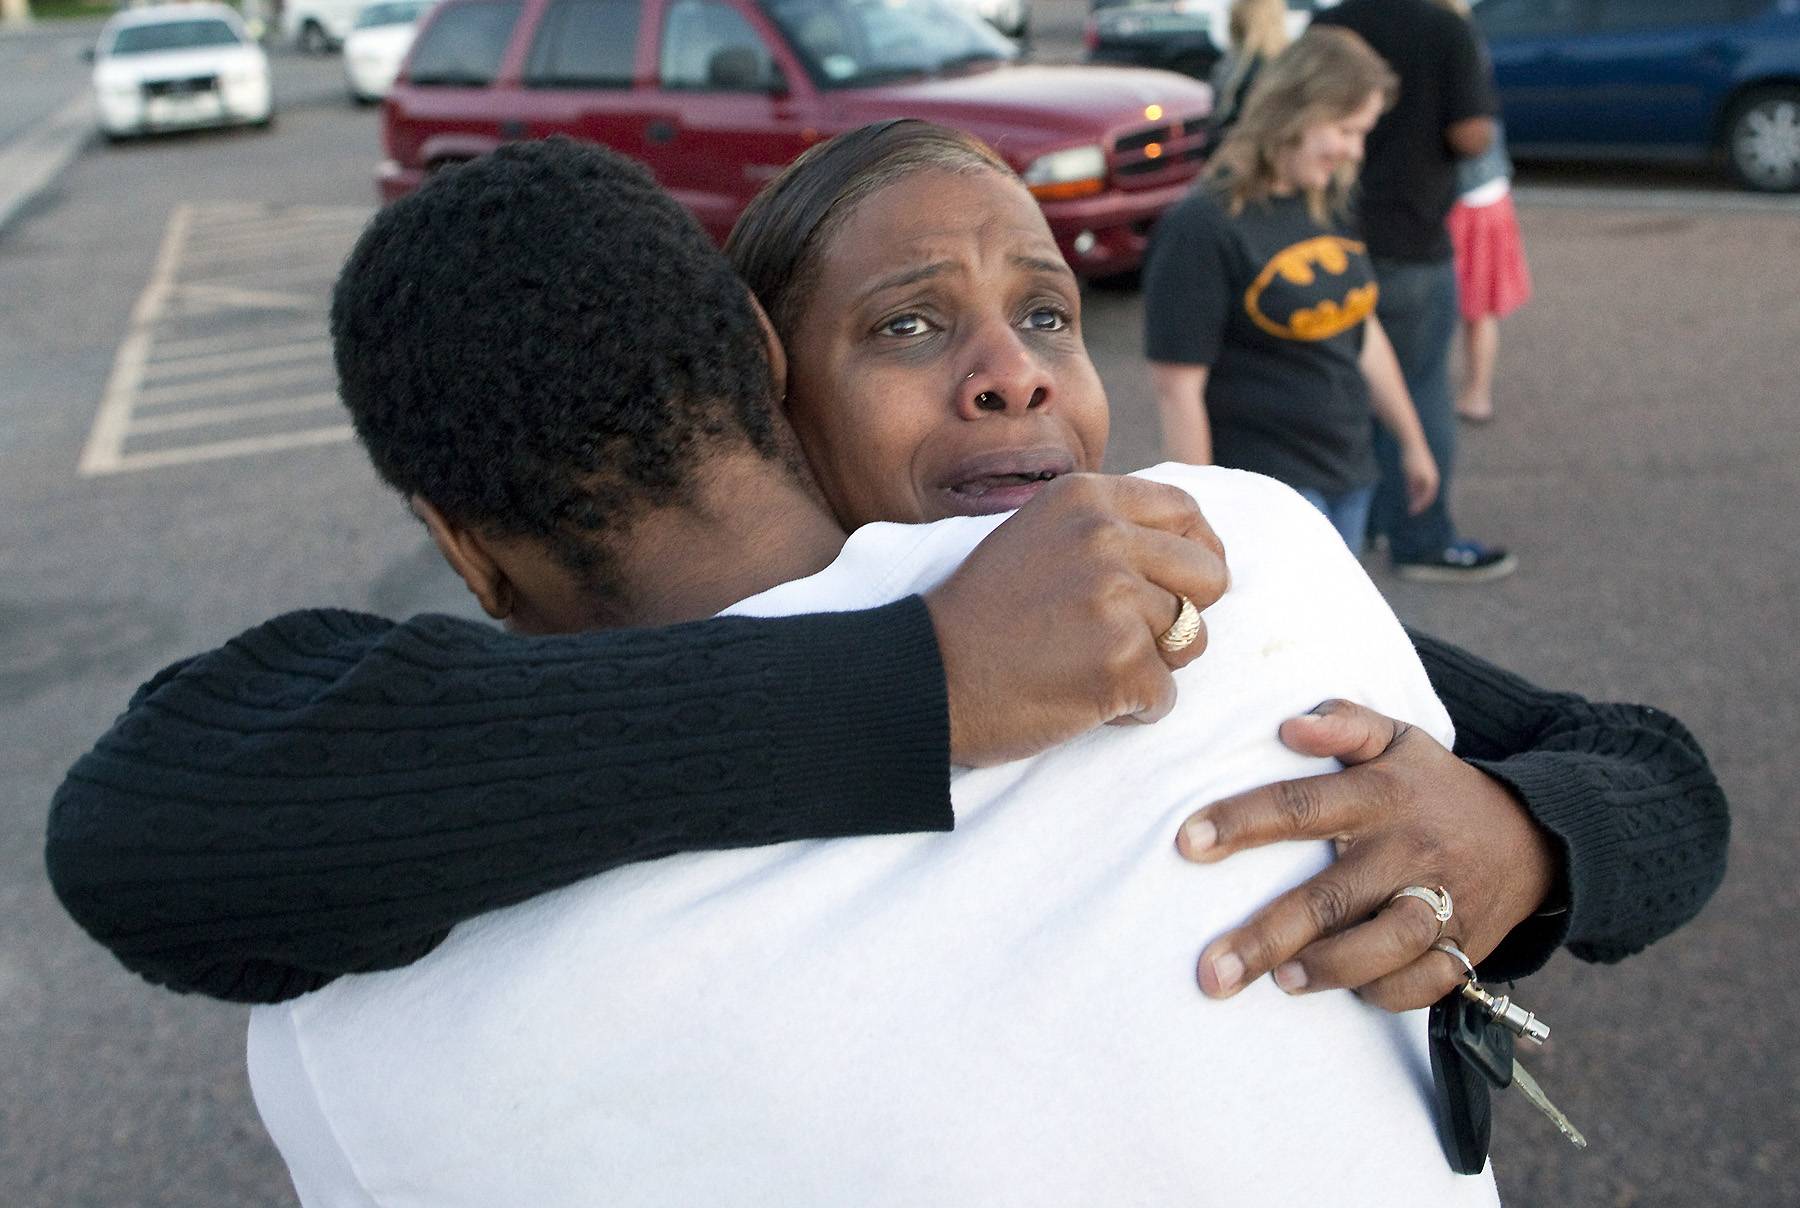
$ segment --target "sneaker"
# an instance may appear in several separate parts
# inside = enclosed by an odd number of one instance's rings
[[[1401,578],[1413,581],[1447,583],[1467,583],[1484,582],[1505,577],[1517,569],[1517,558],[1503,547],[1491,547],[1466,538],[1450,546],[1434,557],[1418,560],[1394,561],[1394,572]]]

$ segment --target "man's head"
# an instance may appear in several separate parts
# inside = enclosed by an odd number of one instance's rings
[[[412,501],[459,572],[477,587],[461,557],[486,556],[496,541],[543,551],[546,572],[570,576],[601,605],[619,594],[617,544],[649,511],[691,504],[699,466],[721,453],[746,450],[772,460],[790,461],[789,438],[772,415],[779,376],[756,304],[694,220],[635,163],[598,147],[552,140],[510,145],[467,165],[446,170],[376,216],[345,263],[332,302],[332,336],[342,396],[379,475]],[[476,588],[489,612],[506,616],[511,607]]]

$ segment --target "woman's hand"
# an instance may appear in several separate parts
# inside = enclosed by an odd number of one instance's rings
[[[1304,754],[1335,757],[1347,765],[1342,771],[1272,785],[1210,805],[1185,821],[1177,845],[1183,856],[1201,863],[1217,862],[1238,851],[1286,839],[1335,839],[1340,857],[1333,865],[1261,909],[1243,926],[1211,942],[1199,958],[1199,984],[1208,995],[1225,998],[1267,971],[1290,993],[1349,987],[1383,1008],[1398,1011],[1428,1006],[1462,981],[1463,969],[1449,956],[1430,950],[1440,927],[1426,902],[1394,895],[1405,886],[1446,887],[1454,900],[1454,914],[1442,932],[1479,963],[1509,932],[1541,907],[1555,884],[1560,857],[1553,839],[1541,830],[1504,786],[1453,755],[1423,731],[1346,701],[1328,701],[1312,714],[1286,721],[1280,731],[1283,743]]]
[[[1422,437],[1410,443],[1402,450],[1401,465],[1407,493],[1409,515],[1417,515],[1430,506],[1437,496],[1441,481],[1439,469],[1429,448]]]
[[[1178,488],[1138,478],[1073,473],[1053,481],[984,539],[950,578],[926,594],[946,674],[952,760],[977,767],[1023,757],[1118,719],[1155,722],[1173,707],[1176,689],[1171,671],[1199,657],[1206,647],[1205,633],[1178,652],[1164,651],[1155,640],[1175,622],[1183,595],[1203,610],[1224,594],[1229,578],[1222,545],[1190,494]]]

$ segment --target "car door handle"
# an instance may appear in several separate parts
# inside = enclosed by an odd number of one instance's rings
[[[508,120],[500,123],[499,129],[500,137],[508,139],[521,139],[526,137],[526,124],[519,120]]]
[[[653,144],[662,144],[672,142],[677,134],[673,123],[660,120],[656,120],[649,123],[646,128],[646,139]]]

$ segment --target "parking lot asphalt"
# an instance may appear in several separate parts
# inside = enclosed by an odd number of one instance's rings
[[[293,1198],[243,1085],[242,1009],[177,997],[139,983],[78,932],[56,906],[41,872],[42,812],[62,772],[157,667],[284,609],[328,603],[390,614],[469,607],[396,501],[377,487],[352,442],[272,440],[219,454],[216,445],[333,428],[329,407],[308,408],[330,382],[317,325],[346,230],[372,205],[378,119],[348,104],[333,61],[276,56],[282,113],[274,130],[207,133],[86,150],[0,241],[0,907],[0,1203],[24,1207],[290,1204]],[[1552,685],[1661,705],[1690,723],[1713,757],[1735,807],[1732,874],[1709,910],[1685,931],[1614,969],[1561,958],[1519,991],[1557,1030],[1532,1070],[1595,1144],[1578,1154],[1521,1103],[1501,1097],[1494,1162],[1508,1203],[1528,1205],[1800,1204],[1800,1068],[1789,1043],[1800,1017],[1788,984],[1800,961],[1800,889],[1790,871],[1800,820],[1787,799],[1800,728],[1800,574],[1794,528],[1800,517],[1800,204],[1742,210],[1717,183],[1668,174],[1526,173],[1530,188],[1594,193],[1579,203],[1523,192],[1522,218],[1539,294],[1504,330],[1495,424],[1466,434],[1456,511],[1470,534],[1516,547],[1523,569],[1484,588],[1426,588],[1371,571],[1402,617]],[[1154,462],[1157,442],[1138,345],[1142,300],[1127,284],[1087,292],[1086,337],[1115,405],[1112,469]],[[152,316],[141,382],[109,462],[84,464],[146,297],[182,213],[209,237],[186,244],[170,278],[176,286],[218,285],[220,266],[248,265],[239,287],[285,296],[286,310],[198,293],[194,312]],[[213,383],[284,372],[238,394]],[[199,412],[204,419],[143,430],[141,421]],[[1646,185],[1690,200],[1645,204]],[[213,447],[208,456],[131,457]]]

